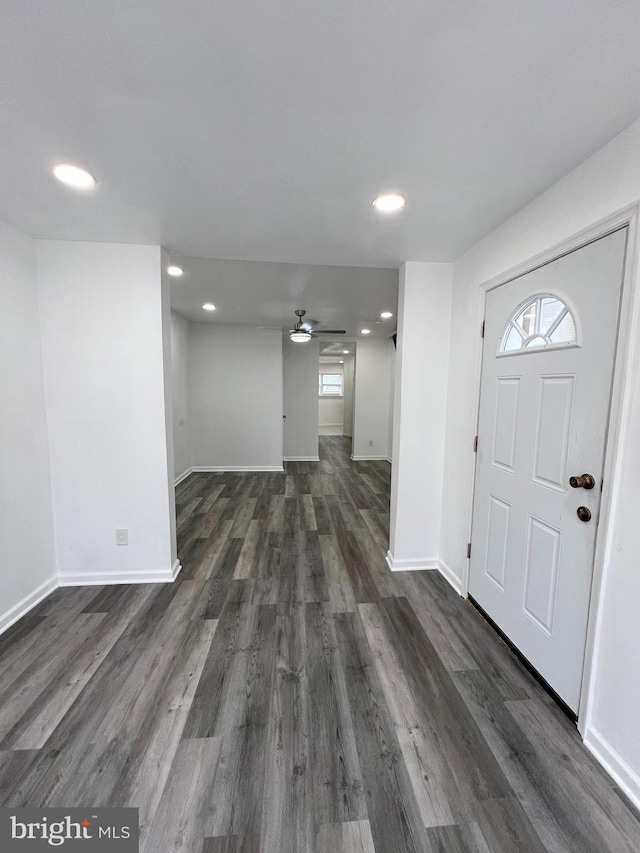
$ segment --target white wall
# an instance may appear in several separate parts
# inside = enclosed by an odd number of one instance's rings
[[[2,557],[2,574],[0,598],[0,632],[57,585],[55,563],[50,468],[46,417],[34,240],[0,222],[0,403],[2,410],[0,425],[0,551]]]
[[[474,374],[478,356],[478,324],[481,294],[478,285],[566,239],[640,199],[640,122],[637,122],[476,245],[454,264],[454,291],[450,365],[450,392],[447,413],[447,436],[442,527],[442,557],[459,579],[466,570],[465,544],[468,540],[473,462],[471,447],[476,406]],[[640,329],[638,303],[622,320],[631,325],[630,346],[626,364],[627,385],[624,397],[622,427],[629,439],[624,445],[614,480],[619,490],[604,567],[603,587],[598,605],[600,614],[590,708],[580,710],[586,741],[615,774],[627,792],[640,804],[640,738],[637,731],[640,705],[640,651],[637,604],[640,599],[640,574],[637,555],[640,551],[640,528],[636,513],[640,465]],[[636,243],[631,277],[637,277],[638,263]]]
[[[441,505],[443,482],[450,316],[451,312],[452,269],[451,264],[410,262],[401,267],[398,315],[398,343],[395,377],[390,543],[388,562],[393,569],[439,568]],[[360,358],[361,344],[357,353],[356,370]]]
[[[172,579],[173,573],[172,511],[167,450],[169,437],[166,423],[163,324],[163,296],[169,296],[161,274],[161,248],[130,245],[40,241],[36,245],[40,299],[45,386],[49,432],[58,567],[61,584],[125,582]],[[115,528],[129,528],[129,546],[116,546]]]
[[[353,446],[352,453],[354,458],[390,458],[391,440],[389,429],[389,411],[393,403],[392,381],[395,359],[395,353],[392,341],[386,338],[365,339],[358,340],[355,362],[354,422],[353,429]]]
[[[344,395],[335,398],[331,397],[320,397],[319,401],[318,420],[316,426],[316,434],[318,426],[334,426],[343,429],[344,419]],[[319,367],[316,359],[316,373],[337,374],[344,376],[344,365],[337,362],[320,362]],[[319,394],[316,388],[316,396]]]
[[[343,383],[344,396],[343,417],[343,435],[351,437],[353,434],[354,395],[355,365],[355,358],[353,354],[349,354],[344,356]],[[389,406],[389,411],[392,412],[392,406]],[[393,371],[390,371],[391,377],[393,376]]]
[[[283,457],[283,374],[282,335],[279,330],[221,324],[191,323],[188,398],[192,463],[196,468],[212,468],[281,469]]]
[[[287,336],[283,337],[284,412],[286,419],[283,425],[284,431],[284,458],[291,460],[318,460],[318,414],[317,369],[319,350],[319,342],[313,339],[305,344],[295,344]]]
[[[325,397],[319,399],[319,411],[318,426],[334,426],[343,429],[344,417],[344,402],[342,397],[338,398],[333,398]]]
[[[187,398],[188,376],[188,353],[190,329],[190,322],[175,312],[171,312],[171,365],[172,387],[173,421],[174,465],[176,479],[181,478],[192,466],[191,460]]]

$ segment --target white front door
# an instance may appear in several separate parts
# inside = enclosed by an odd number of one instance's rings
[[[469,589],[470,594],[570,708],[578,710],[600,499],[627,231],[626,227],[487,293]],[[587,474],[594,480],[573,480]]]

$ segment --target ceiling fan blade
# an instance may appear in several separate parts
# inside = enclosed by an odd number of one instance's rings
[[[324,334],[322,335],[331,334],[346,334],[346,330],[328,329],[313,329],[311,334]]]

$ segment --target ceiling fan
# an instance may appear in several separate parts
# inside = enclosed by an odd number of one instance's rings
[[[298,318],[293,328],[289,330],[290,339],[294,342],[302,343],[306,343],[313,337],[317,335],[337,335],[346,334],[345,330],[314,328],[307,323],[302,322],[307,311],[299,309],[294,312]]]

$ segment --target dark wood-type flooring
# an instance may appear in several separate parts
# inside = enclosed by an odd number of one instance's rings
[[[287,463],[285,473],[212,473],[191,475],[177,489],[179,548],[183,569],[175,584],[60,589],[0,638],[0,803],[13,806],[138,806],[143,851],[203,853],[421,853],[425,851],[636,853],[640,848],[640,824],[635,813],[581,743],[577,731],[468,602],[460,599],[436,572],[391,574],[386,566],[390,469],[386,462],[352,463],[342,437],[322,437],[320,463]]]

